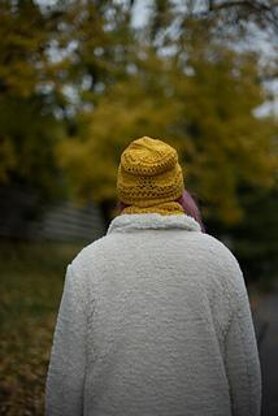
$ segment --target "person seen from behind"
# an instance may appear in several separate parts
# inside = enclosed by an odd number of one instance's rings
[[[130,143],[121,156],[117,179],[117,190],[121,208],[120,214],[113,219],[105,236],[84,248],[67,268],[64,289],[57,320],[46,386],[46,415],[54,416],[259,416],[261,405],[261,373],[255,336],[247,292],[240,266],[231,251],[218,240],[205,233],[200,214],[195,202],[185,190],[183,177],[176,150],[161,140],[144,137]]]

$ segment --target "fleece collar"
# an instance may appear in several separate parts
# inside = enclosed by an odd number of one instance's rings
[[[123,214],[113,219],[108,229],[107,234],[114,232],[132,232],[136,230],[159,229],[181,229],[189,231],[194,231],[201,232],[201,228],[198,222],[191,217],[187,215],[171,215],[167,216],[154,213],[149,214]]]

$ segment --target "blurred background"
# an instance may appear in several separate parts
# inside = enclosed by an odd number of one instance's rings
[[[263,415],[278,416],[278,304],[277,285],[278,237],[278,2],[270,0],[245,1],[205,0],[114,0],[0,0],[0,236],[1,312],[0,415],[42,415],[45,380],[53,331],[61,294],[66,266],[82,247],[103,235],[111,218],[116,215],[116,175],[120,154],[131,140],[146,135],[164,140],[178,149],[184,173],[186,187],[199,203],[207,231],[225,243],[237,257],[244,272],[255,322],[263,374]]]

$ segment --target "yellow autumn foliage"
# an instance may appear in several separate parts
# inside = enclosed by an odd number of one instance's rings
[[[257,119],[252,112],[263,101],[263,90],[256,77],[257,72],[256,61],[252,55],[238,55],[230,50],[214,48],[220,54],[218,59],[210,61],[200,54],[192,57],[192,74],[186,75],[171,57],[158,58],[151,51],[137,66],[135,73],[117,83],[100,98],[97,107],[91,112],[82,114],[79,121],[85,128],[81,136],[61,143],[58,149],[58,156],[63,167],[67,171],[76,196],[97,201],[116,200],[116,177],[120,154],[132,139],[145,135],[166,140],[178,149],[188,189],[193,190],[203,202],[205,213],[215,215],[227,223],[237,222],[243,214],[237,192],[244,183],[254,187],[271,188],[274,184],[274,175],[277,168],[277,155],[274,151],[275,131],[273,121],[268,119]]]

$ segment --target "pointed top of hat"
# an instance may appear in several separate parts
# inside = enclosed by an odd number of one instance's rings
[[[153,176],[161,173],[173,168],[178,161],[178,155],[175,149],[166,143],[158,139],[155,139],[145,136],[131,142],[122,154],[121,159],[121,165],[122,169],[134,175]]]

